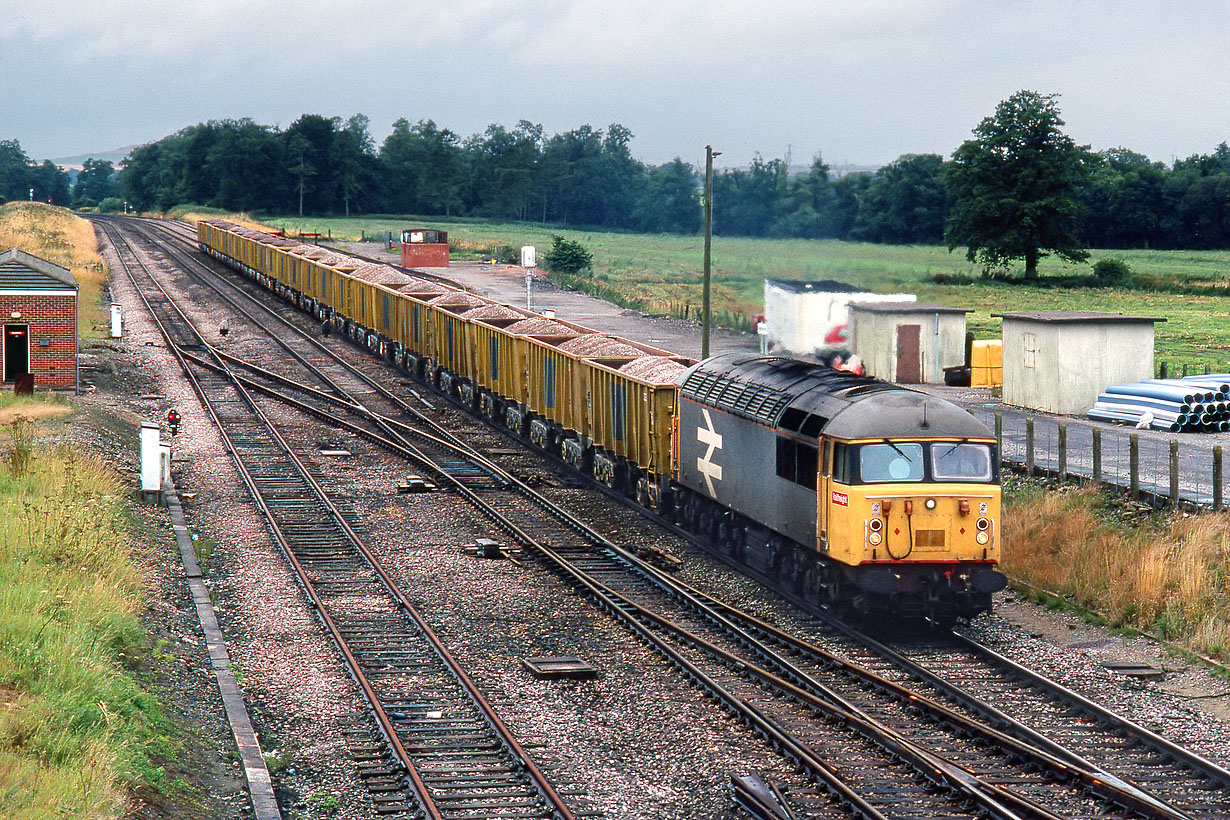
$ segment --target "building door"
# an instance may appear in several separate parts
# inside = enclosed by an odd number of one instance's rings
[[[29,336],[28,325],[20,324],[5,324],[3,337],[3,361],[4,369],[3,378],[5,382],[14,382],[18,377],[29,373]]]
[[[896,382],[904,384],[917,384],[921,382],[920,339],[920,325],[899,325],[897,329],[896,350]]]

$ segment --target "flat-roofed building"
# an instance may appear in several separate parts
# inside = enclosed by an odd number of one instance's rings
[[[69,270],[15,248],[0,254],[0,315],[3,319],[3,348],[0,364],[3,370],[3,382],[12,384],[33,377],[33,387],[74,388],[77,384],[77,314],[78,284]]]

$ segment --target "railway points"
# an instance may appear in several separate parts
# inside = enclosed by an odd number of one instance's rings
[[[768,780],[775,785],[776,790],[794,804],[794,808],[803,812],[802,816],[830,816],[832,804],[820,794],[813,789],[809,791],[805,784],[801,784],[796,781],[792,781],[790,775],[783,769],[776,774],[769,775]],[[685,573],[695,572],[694,564],[701,562],[689,554],[689,561],[685,563],[681,571]],[[973,788],[973,792],[969,791],[964,792],[966,799],[971,799],[984,788],[967,783],[966,789]],[[438,505],[443,500],[439,495],[429,494],[421,499]],[[719,586],[734,583],[740,586],[743,582],[728,578],[718,582]],[[491,452],[496,449],[504,449],[500,447],[492,446],[491,442],[500,440],[497,438],[488,438],[487,452]],[[956,780],[964,779],[958,769],[951,770],[951,777]],[[986,809],[993,814],[1001,813],[1004,807],[1001,805],[999,809],[991,808]],[[490,563],[482,568],[482,572],[489,573],[493,571]],[[577,491],[563,488],[562,492],[573,495],[577,495]],[[629,607],[628,603],[615,605],[617,609],[623,610]],[[621,521],[616,526],[627,530],[627,522]],[[691,648],[685,650],[688,652],[696,652],[695,644]],[[751,593],[753,587],[745,587],[745,593]],[[549,482],[552,480],[549,474],[544,476]],[[563,653],[551,652],[538,654],[563,654]],[[909,779],[911,775],[903,775],[903,779]],[[423,580],[427,581],[434,580],[424,576]],[[711,657],[704,663],[713,663]],[[1153,815],[1154,816],[1174,816],[1165,814]],[[237,331],[237,335],[243,335],[244,331]],[[609,515],[618,515],[612,511]],[[466,605],[461,604],[462,611]],[[700,716],[693,713],[694,718]],[[365,357],[357,356],[360,360]],[[508,692],[506,688],[501,691]],[[657,815],[661,817],[670,815]],[[729,731],[723,734],[729,735]],[[526,653],[521,654],[523,658]],[[1140,816],[1138,815],[1126,815],[1130,816]],[[712,577],[708,580],[712,582]],[[600,676],[599,681],[604,676]],[[790,616],[785,617],[789,620]],[[728,772],[727,775],[734,773]],[[404,468],[401,473],[405,472]]]

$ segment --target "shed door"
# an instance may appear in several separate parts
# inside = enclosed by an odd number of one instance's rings
[[[920,325],[899,325],[897,329],[896,348],[896,382],[904,384],[917,384],[921,382],[920,342]]]
[[[4,382],[14,382],[19,376],[29,374],[29,335],[28,326],[23,324],[5,324],[4,329],[3,349]]]

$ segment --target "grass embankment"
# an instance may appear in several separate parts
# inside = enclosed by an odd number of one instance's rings
[[[31,422],[19,419],[5,426],[0,441],[4,464],[0,468],[0,815],[7,818],[118,817],[123,813],[128,789],[172,789],[152,758],[174,754],[172,731],[154,699],[143,693],[130,664],[143,653],[144,633],[136,615],[142,607],[143,578],[131,559],[123,489],[114,473],[98,461],[67,450],[38,447]],[[9,413],[22,410],[6,398]]]
[[[155,699],[144,693],[132,665],[147,652],[139,617],[145,592],[129,540],[132,529],[118,476],[98,461],[68,449],[40,446],[38,421],[70,413],[69,404],[53,394],[19,397],[0,392],[0,818],[102,818],[122,816],[131,792],[173,792],[178,788],[153,761],[174,756],[178,730],[169,725]],[[71,270],[79,283],[79,333],[87,338],[101,336],[107,322],[99,300],[106,273],[91,224],[63,209],[32,203],[0,205],[0,250],[16,247]]]
[[[1230,370],[1230,325],[1223,320],[1230,311],[1230,251],[1094,250],[1090,262],[1114,256],[1127,262],[1139,286],[1129,288],[1080,288],[1050,285],[1046,282],[1090,271],[1089,267],[1068,266],[1052,258],[1042,260],[1040,284],[1028,286],[982,279],[979,270],[965,260],[963,251],[934,246],[896,246],[822,240],[714,237],[712,303],[719,324],[743,329],[750,317],[763,312],[763,278],[838,279],[878,293],[905,292],[917,294],[918,300],[969,308],[968,326],[977,338],[999,338],[1002,322],[990,314],[1005,311],[1062,309],[1103,311],[1166,318],[1156,326],[1155,357],[1199,369],[1207,364],[1215,372]],[[568,283],[622,305],[654,313],[696,317],[701,303],[702,237],[567,230],[526,223],[501,223],[465,219],[369,217],[360,218],[270,217],[264,223],[294,231],[330,233],[334,239],[383,238],[388,230],[397,238],[404,227],[423,226],[447,230],[457,253],[485,254],[529,244],[545,251],[554,233],[582,242],[594,255],[594,274]]]
[[[1005,476],[1004,570],[1036,589],[1052,593],[1105,617],[1111,625],[1151,632],[1188,649],[1230,662],[1230,512],[1195,516],[1143,512],[1094,487],[1050,487],[1041,482]]]
[[[109,319],[99,299],[106,279],[106,269],[99,253],[97,239],[91,224],[66,209],[39,203],[11,202],[0,206],[0,253],[14,247],[67,269],[73,274],[79,284],[78,303],[78,335],[84,338],[101,338],[108,327]]]

